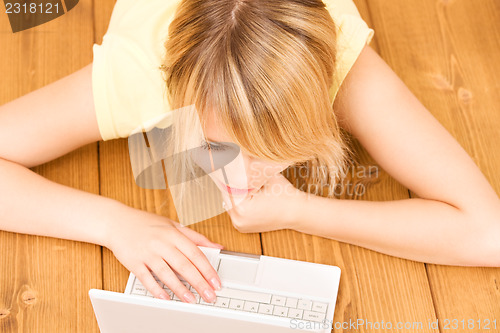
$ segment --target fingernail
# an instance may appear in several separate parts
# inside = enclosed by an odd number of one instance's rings
[[[213,277],[210,281],[212,285],[216,290],[220,290],[221,286],[220,283],[217,278]]]
[[[168,297],[164,294],[160,294],[159,297],[161,299],[162,299],[166,300],[167,298]]]
[[[208,289],[203,292],[206,299],[210,301],[211,302],[215,301],[216,297],[216,296],[214,292]]]
[[[195,303],[196,301],[194,297],[191,293],[188,292],[184,294],[184,299],[190,303]]]

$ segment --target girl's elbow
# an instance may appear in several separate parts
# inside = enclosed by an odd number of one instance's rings
[[[458,250],[460,261],[462,266],[491,267],[500,267],[500,210],[499,212],[484,214],[475,214],[475,217],[467,219],[471,222],[473,232],[471,231],[467,232],[464,236],[465,241],[459,246]],[[489,223],[482,224],[487,221]]]
[[[490,227],[485,229],[485,234],[477,239],[471,239],[472,243],[473,243],[472,247],[476,249],[475,251],[471,251],[466,257],[468,257],[470,262],[470,266],[493,267],[500,267],[500,218],[493,222]],[[473,256],[469,255],[473,252]]]
[[[496,221],[494,227],[492,227],[491,234],[487,239],[491,239],[491,243],[486,251],[490,254],[486,262],[489,263],[488,267],[500,267],[500,216]]]

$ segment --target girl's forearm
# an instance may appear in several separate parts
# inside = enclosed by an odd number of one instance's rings
[[[305,233],[313,234],[360,246],[390,255],[428,263],[465,266],[500,266],[500,253],[495,252],[500,247],[497,243],[500,237],[497,233],[499,224],[498,217],[485,214],[484,216],[471,216],[446,203],[418,198],[393,201],[378,201],[340,200],[314,196],[310,195],[298,214],[297,222],[292,228]]]
[[[126,206],[116,201],[93,194],[67,187],[50,181],[20,165],[0,158],[0,230],[21,233],[39,235],[93,243],[107,246],[108,225],[113,215],[122,206]]]

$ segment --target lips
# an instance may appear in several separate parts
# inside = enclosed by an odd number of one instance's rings
[[[252,191],[254,190],[252,189],[240,189],[231,187],[219,181],[219,182],[221,185],[225,190],[233,195],[243,195],[247,194]]]

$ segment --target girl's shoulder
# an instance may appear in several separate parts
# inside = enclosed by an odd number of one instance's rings
[[[333,83],[330,89],[330,96],[332,104],[342,83],[358,57],[365,46],[370,43],[374,36],[374,30],[370,28],[360,14],[356,6],[352,0],[323,0],[336,26],[337,38],[337,52],[336,71],[333,79]]]
[[[103,140],[128,137],[149,120],[168,111],[162,72],[160,68],[164,54],[164,43],[168,33],[168,27],[174,16],[179,0],[147,0],[143,1],[129,0],[118,0],[114,6],[108,28],[100,45],[93,44],[93,68],[92,79],[95,108],[99,127]]]

